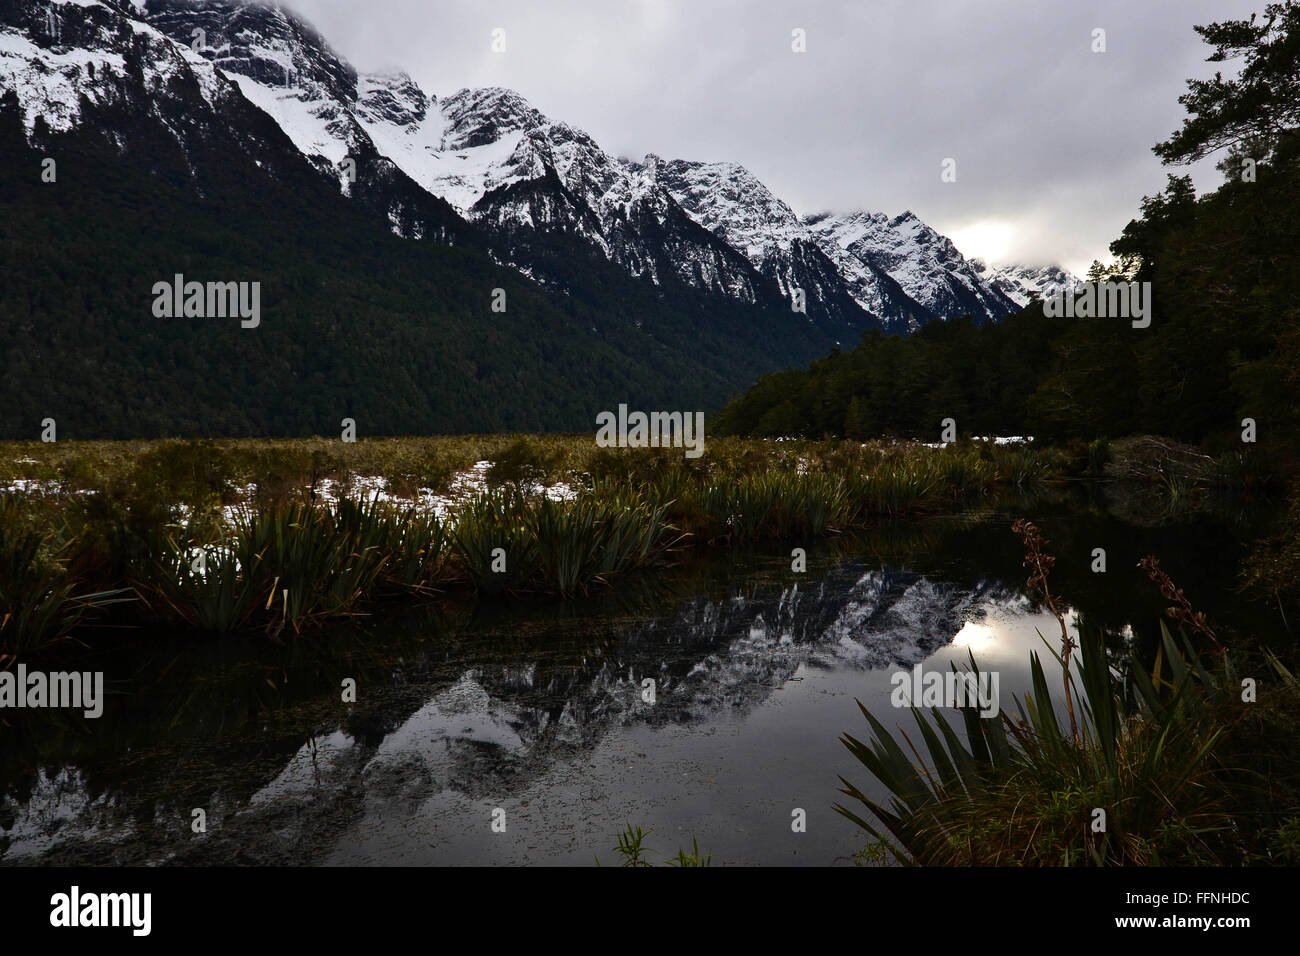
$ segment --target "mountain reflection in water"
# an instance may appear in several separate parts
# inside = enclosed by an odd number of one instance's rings
[[[815,555],[806,574],[794,574],[785,555],[700,563],[688,572],[650,578],[616,598],[570,604],[405,612],[300,640],[286,649],[228,642],[149,644],[99,659],[114,694],[95,723],[48,711],[11,721],[0,761],[0,863],[498,864],[615,862],[611,848],[627,821],[653,832],[647,843],[663,859],[696,837],[717,863],[826,864],[844,860],[864,842],[860,831],[833,812],[842,775],[866,787],[871,779],[838,742],[840,733],[867,734],[855,697],[890,725],[912,728],[910,714],[889,707],[891,673],[918,665],[945,671],[974,653],[982,669],[998,668],[1003,707],[1028,687],[1028,657],[1056,627],[1017,586],[1016,541],[999,525],[993,546],[974,541],[964,562],[930,558],[926,574],[859,553]],[[348,676],[357,681],[358,703],[341,703],[339,687]],[[807,831],[791,832],[791,813],[798,807],[807,813]],[[194,808],[206,813],[206,833],[191,831]],[[505,833],[492,831],[493,810],[505,810]],[[654,703],[645,700],[646,679],[653,680]]]

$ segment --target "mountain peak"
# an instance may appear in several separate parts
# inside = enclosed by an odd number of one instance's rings
[[[513,89],[495,87],[463,88],[442,100],[441,107],[448,126],[443,142],[444,149],[466,149],[497,142],[506,133],[530,131],[548,123],[549,119]]]
[[[546,117],[533,107],[521,94],[510,88],[495,86],[472,88],[461,88],[443,100],[449,109],[465,112],[473,111],[492,112],[503,118],[513,116],[528,120],[529,125],[540,125],[548,121]]]
[[[137,18],[138,10],[129,4],[80,0],[56,6],[39,0],[0,5],[0,89],[15,91],[26,129],[31,132],[39,121],[51,131],[67,131],[81,123],[85,104],[97,107],[123,100],[130,95],[122,81],[128,74],[145,85],[140,94],[163,100],[180,93],[175,87],[195,83],[208,104],[231,92],[229,83],[210,63],[187,46],[175,45],[162,33]]]
[[[1017,302],[1000,289],[989,286],[961,255],[950,240],[922,221],[909,209],[895,216],[860,211],[841,216],[820,214],[816,217],[806,217],[804,221],[830,252],[870,266],[888,275],[914,300],[933,315],[949,317],[967,313],[981,321],[998,319],[1018,309]]]
[[[436,100],[427,94],[404,72],[366,74],[358,77],[358,107],[367,117],[405,127],[423,121]]]
[[[1029,304],[1034,298],[1044,298],[1076,287],[1082,281],[1057,265],[1037,266],[1017,264],[990,265],[981,259],[971,260],[972,264],[979,263],[979,270],[986,282],[1022,307]]]
[[[306,98],[333,97],[352,102],[357,98],[357,75],[354,68],[337,55],[312,25],[281,5],[251,0],[146,0],[143,19],[181,45],[197,44],[196,51],[227,73],[249,78],[268,87],[289,89]]]

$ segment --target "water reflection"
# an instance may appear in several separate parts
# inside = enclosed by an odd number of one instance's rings
[[[99,722],[52,712],[23,712],[9,722],[0,759],[0,859],[5,863],[592,863],[628,819],[655,831],[664,854],[696,835],[718,862],[826,864],[858,848],[861,835],[832,811],[840,773],[865,785],[865,774],[836,741],[841,732],[864,732],[855,697],[891,724],[906,715],[889,710],[890,674],[918,663],[944,670],[974,654],[982,669],[999,669],[1004,706],[1028,687],[1028,657],[1057,627],[1022,590],[1019,546],[1002,521],[963,520],[892,525],[871,538],[834,542],[812,552],[807,574],[791,573],[788,555],[728,556],[631,582],[594,601],[530,605],[427,608],[391,615],[277,648],[262,643],[141,641],[101,656],[113,694]],[[1114,635],[1115,651],[1152,630],[1162,602],[1136,574],[1090,575],[1085,557],[1099,540],[1113,550],[1112,568],[1148,550],[1167,555],[1166,567],[1223,601],[1224,574],[1189,566],[1208,548],[1231,548],[1231,536],[1204,524],[1118,531],[1112,519],[1085,512],[1058,524],[1042,522],[1059,557],[1054,586]],[[793,835],[788,822],[796,806],[808,813],[808,832]],[[343,704],[339,688],[346,677],[357,681],[358,703]],[[492,811],[506,810],[506,832],[491,831]],[[195,807],[206,812],[206,833],[190,828]]]

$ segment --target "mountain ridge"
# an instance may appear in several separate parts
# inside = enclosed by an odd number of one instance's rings
[[[873,330],[905,331],[938,318],[870,257],[828,242],[740,165],[613,157],[580,128],[545,116],[514,90],[463,88],[439,100],[401,72],[359,73],[308,26],[283,10],[256,4],[178,0],[0,0],[0,125],[3,129],[6,275],[0,313],[7,337],[9,410],[0,432],[19,438],[46,414],[76,424],[79,435],[320,433],[334,427],[345,404],[377,434],[510,428],[587,429],[597,411],[628,401],[650,407],[717,408],[761,375],[816,358]],[[263,279],[266,341],[142,319],[140,290],[180,272],[197,277],[206,261],[212,278]],[[323,394],[297,408],[276,392],[314,382]],[[712,209],[691,189],[703,175],[730,205]],[[41,157],[58,157],[58,185],[39,186]],[[495,289],[509,290],[510,313],[495,317],[486,303]],[[69,367],[94,370],[80,391],[63,371]],[[807,294],[807,313],[791,309],[799,289]],[[399,244],[375,239],[378,226]]]
[[[840,218],[841,226],[867,219],[890,226],[847,246],[810,227],[807,217],[771,254],[736,236],[735,223],[763,206],[770,215],[756,225],[774,235],[791,228],[792,211],[738,163],[706,164],[648,156],[639,162],[612,156],[578,126],[546,116],[516,91],[504,87],[462,88],[443,98],[423,90],[405,71],[364,74],[344,62],[313,29],[305,26],[300,50],[282,50],[284,31],[271,30],[263,50],[236,57],[214,53],[218,64],[246,75],[240,89],[273,114],[290,99],[297,105],[282,114],[284,127],[307,154],[315,150],[335,162],[361,136],[423,188],[452,206],[467,220],[497,228],[524,228],[576,237],[627,272],[658,282],[666,272],[689,284],[747,303],[777,297],[789,303],[796,288],[802,290],[810,319],[835,336],[853,336],[870,327],[907,332],[926,322],[969,312],[979,321],[998,320],[1021,307],[1017,298],[985,282],[949,241],[907,211],[894,217],[859,211]],[[231,0],[145,0],[148,21],[181,42],[223,10],[231,31],[260,4]],[[727,210],[710,209],[694,201],[686,169],[730,169],[729,182],[716,177],[713,185],[736,196]],[[274,95],[278,73],[260,65],[287,61],[295,82],[312,97]],[[731,256],[690,229],[682,213],[741,253]],[[629,220],[648,225],[657,236],[643,236],[627,229]],[[532,189],[511,191],[503,187],[527,179],[534,181]],[[276,22],[293,22],[294,16],[275,8]],[[554,192],[558,182],[569,195]]]
[[[221,77],[277,123],[305,156],[337,177],[340,189],[383,214],[402,237],[464,241],[454,216],[497,233],[498,256],[540,281],[563,289],[564,279],[518,254],[539,243],[518,233],[524,229],[612,262],[629,274],[658,283],[666,277],[740,302],[794,305],[795,292],[802,291],[805,318],[836,339],[854,338],[869,328],[908,332],[929,321],[969,313],[979,321],[996,321],[1026,304],[1016,271],[991,274],[988,280],[948,240],[907,211],[895,216],[864,211],[799,217],[740,163],[664,160],[650,153],[639,162],[612,156],[581,128],[546,116],[516,91],[502,87],[462,88],[443,98],[425,91],[406,72],[363,73],[341,58],[308,22],[281,6],[246,0],[78,0],[78,6],[111,8],[173,42],[184,59],[212,64],[211,77]],[[507,188],[528,180],[528,188]]]

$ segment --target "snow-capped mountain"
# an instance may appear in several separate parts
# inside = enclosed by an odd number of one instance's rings
[[[38,124],[51,131],[66,131],[82,122],[84,109],[122,103],[132,92],[123,79],[135,80],[144,95],[158,102],[161,112],[191,93],[197,93],[206,108],[216,110],[233,105],[238,95],[231,82],[202,57],[174,43],[146,23],[125,15],[115,6],[93,1],[56,3],[33,0],[8,0],[0,5],[4,28],[0,33],[0,83],[19,97],[25,129],[32,134]]]
[[[804,221],[829,254],[836,256],[846,270],[856,264],[883,272],[896,281],[907,295],[935,316],[950,317],[967,313],[979,319],[998,319],[1019,309],[1019,305],[999,290],[988,285],[948,238],[939,234],[908,210],[892,218],[882,213],[859,212],[841,216],[824,213],[808,216]]]
[[[244,188],[250,192],[269,182],[282,186],[319,175],[309,157],[292,146],[277,123],[250,102],[230,76],[188,45],[179,44],[142,19],[137,5],[101,0],[0,0],[0,96],[9,98],[32,146],[82,127],[103,130],[120,155],[145,164],[156,176],[202,196],[216,188],[232,165],[231,155],[254,164],[258,181],[245,181]],[[448,206],[411,184],[409,200],[414,207],[430,212],[432,219],[457,218]]]
[[[412,238],[434,237],[451,242],[463,237],[462,224],[443,201],[411,178],[398,162],[376,146],[356,108],[363,95],[369,105],[366,117],[422,115],[428,109],[424,96],[413,84],[403,85],[399,79],[359,77],[355,69],[339,57],[310,26],[280,6],[234,0],[133,0],[133,9],[179,46],[189,45],[194,54],[210,62],[235,83],[244,97],[274,120],[303,155],[339,182],[339,189],[387,219],[395,233]]]
[[[303,153],[335,168],[344,192],[352,186],[344,162],[363,156],[382,156],[431,194],[449,202],[461,215],[504,239],[510,260],[530,271],[538,271],[528,255],[535,234],[585,246],[634,275],[658,283],[669,277],[691,286],[751,304],[776,296],[743,256],[691,220],[649,172],[608,155],[585,132],[546,117],[513,91],[496,88],[461,90],[441,100],[424,92],[405,74],[360,75],[337,56],[310,28],[282,9],[230,0],[145,0],[147,20],[179,43],[189,42],[201,29],[207,42],[200,51],[235,80],[246,97],[276,119]]]
[[[970,313],[980,321],[997,320],[1024,305],[1031,290],[1051,288],[1051,270],[985,270],[964,259],[949,241],[910,213],[799,216],[740,164],[645,158],[639,161],[612,156],[582,129],[546,116],[514,91],[499,88],[463,89],[440,99],[402,73],[362,74],[335,53],[310,25],[278,5],[232,0],[0,0],[0,87],[16,90],[29,131],[38,119],[59,130],[77,123],[83,102],[102,103],[123,95],[122,75],[139,76],[145,95],[165,102],[183,88],[197,92],[205,108],[175,107],[178,127],[208,122],[246,128],[249,104],[274,123],[304,158],[401,237],[478,245],[545,284],[565,291],[573,257],[594,257],[655,285],[673,283],[745,304],[788,310],[801,290],[809,323],[832,338],[850,340],[865,327],[909,331],[932,319]]]
[[[680,160],[665,162],[648,157],[657,166],[659,179],[697,222],[715,233],[747,257],[762,273],[775,281],[783,294],[790,298],[796,289],[802,289],[807,300],[826,303],[847,299],[881,320],[886,327],[905,328],[909,317],[924,322],[933,314],[910,298],[890,276],[872,265],[827,249],[803,221],[747,169],[736,163],[703,163]]]
[[[246,95],[279,121],[305,154],[322,156],[337,167],[344,156],[374,150],[435,196],[443,198],[467,219],[506,236],[512,260],[527,269],[528,232],[580,241],[633,275],[659,282],[667,277],[747,303],[778,297],[788,303],[800,288],[810,314],[843,335],[877,321],[886,328],[910,329],[931,319],[969,311],[983,321],[1014,312],[1019,304],[983,283],[947,240],[908,213],[892,220],[878,213],[845,217],[833,236],[804,222],[741,165],[664,161],[651,154],[639,163],[610,155],[584,130],[546,116],[516,92],[502,88],[462,89],[442,99],[423,91],[406,74],[358,75],[309,28],[281,10],[249,6],[239,0],[146,0],[149,21],[182,43],[204,29],[216,64],[233,75]],[[854,236],[855,225],[872,224]]]
[[[1057,266],[1036,267],[1017,265],[992,266],[979,259],[971,259],[971,265],[989,286],[998,290],[1022,307],[1026,305],[1035,298],[1041,299],[1072,289],[1080,284],[1082,280]]]

